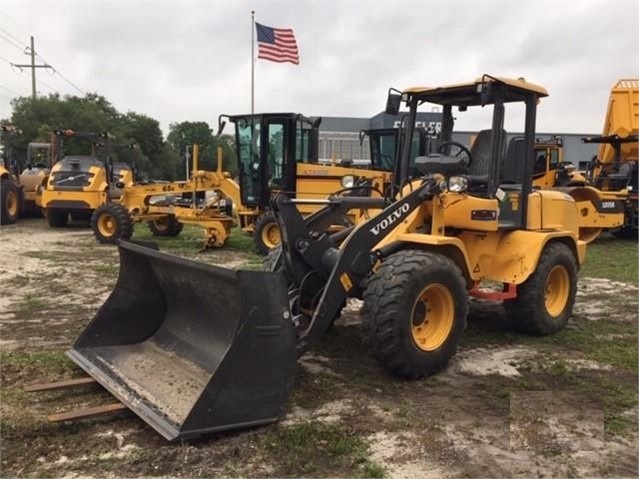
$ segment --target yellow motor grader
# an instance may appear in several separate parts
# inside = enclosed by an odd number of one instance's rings
[[[565,328],[574,306],[578,271],[585,258],[587,244],[579,239],[578,211],[574,198],[560,191],[532,189],[536,106],[548,94],[544,88],[526,81],[485,75],[473,81],[440,87],[409,88],[398,94],[389,91],[386,111],[396,114],[403,101],[408,108],[402,144],[411,144],[417,109],[440,106],[444,119],[438,152],[415,159],[420,171],[408,176],[409,148],[401,150],[402,191],[392,197],[333,196],[325,200],[323,208],[304,218],[297,207],[307,201],[281,193],[272,196],[271,206],[282,235],[282,250],[271,271],[231,270],[176,257],[141,243],[119,241],[120,274],[113,292],[67,354],[70,358],[119,400],[168,440],[179,440],[213,432],[274,422],[284,415],[299,356],[319,342],[349,296],[363,297],[362,327],[365,344],[380,365],[401,378],[417,378],[443,370],[456,351],[465,329],[469,296],[503,300],[507,315],[522,332],[547,335]],[[480,132],[470,149],[451,140],[454,118],[471,108],[491,111],[491,125]],[[522,138],[506,143],[505,121],[512,105],[526,107]],[[326,229],[354,209],[383,209],[378,215],[336,233]],[[484,281],[502,283],[500,292],[482,289]]]
[[[119,239],[128,239],[132,236],[134,222],[147,221],[153,234],[157,236],[177,236],[181,231],[184,224],[194,224],[203,227],[205,238],[204,247],[222,247],[230,236],[230,230],[235,225],[232,200],[219,194],[220,191],[233,192],[238,190],[237,184],[231,179],[229,174],[221,171],[221,161],[218,170],[213,172],[199,170],[199,145],[193,145],[193,170],[188,180],[171,182],[158,182],[130,185],[116,184],[121,194],[116,198],[97,207],[91,216],[91,225],[97,240],[102,243],[115,243]],[[199,194],[208,192],[217,193],[208,200],[198,198]],[[218,159],[222,156],[218,150]]]
[[[205,247],[222,247],[229,238],[231,228],[237,223],[242,230],[253,235],[257,250],[264,255],[280,243],[279,228],[269,205],[270,195],[276,192],[284,192],[293,197],[305,200],[298,206],[302,215],[306,216],[318,210],[329,195],[339,192],[344,195],[381,196],[389,186],[393,175],[392,169],[364,169],[318,164],[318,138],[320,119],[313,120],[296,113],[261,113],[247,115],[220,115],[218,136],[228,120],[235,125],[235,142],[239,166],[237,182],[224,170],[221,149],[218,149],[217,171],[206,171],[197,169],[198,148],[194,145],[194,168],[189,180],[164,184],[160,183],[128,186],[121,189],[121,196],[115,201],[103,204],[93,214],[92,223],[95,236],[101,243],[114,243],[119,239],[130,239],[134,222],[147,221],[154,235],[173,236],[180,234],[182,223],[201,225],[205,231]],[[339,223],[326,226],[332,231],[352,226],[373,212],[354,210],[339,219]],[[210,200],[201,197],[206,192],[212,195]],[[164,195],[159,201],[152,198]]]

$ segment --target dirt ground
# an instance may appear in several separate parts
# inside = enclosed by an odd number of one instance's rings
[[[415,382],[393,380],[370,358],[359,339],[359,302],[351,301],[321,344],[301,359],[285,419],[274,425],[212,435],[190,442],[171,444],[129,411],[94,419],[56,424],[47,423],[46,415],[79,407],[113,402],[113,397],[97,386],[35,394],[22,390],[28,384],[83,376],[81,372],[64,354],[110,293],[118,273],[118,256],[115,248],[97,245],[90,231],[81,225],[60,230],[49,229],[43,220],[33,219],[0,229],[3,256],[0,265],[1,451],[1,477],[348,477],[430,478],[485,477],[637,477],[637,307],[638,283],[602,276],[581,276],[575,314],[566,330],[545,339],[512,333],[499,304],[472,301],[468,329],[457,355],[443,373]],[[255,265],[260,260],[243,248],[185,253],[208,263],[230,266]]]

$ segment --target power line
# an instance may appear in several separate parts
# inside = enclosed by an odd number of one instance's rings
[[[30,38],[31,46],[29,47],[31,59],[31,64],[11,64],[19,68],[25,67],[31,69],[32,83],[32,98],[35,99],[36,97],[36,86],[35,88],[36,80],[36,68],[54,68],[47,64],[39,65],[35,65],[35,57],[34,38],[32,35]]]
[[[77,86],[69,80],[60,72],[56,69],[57,68],[52,67],[54,74],[57,74],[70,85],[78,91],[83,95],[85,94],[84,91]],[[37,56],[43,61],[47,64],[51,63],[49,62],[41,55],[37,53],[36,52],[36,56]]]
[[[25,48],[28,48],[28,45],[23,42],[18,38],[16,37],[6,30],[0,27],[0,31],[4,32],[7,35],[18,42],[19,43]]]
[[[7,16],[5,12],[3,12],[2,17],[3,19],[8,20],[12,23],[26,35],[28,35],[28,34],[25,29],[16,22]]]
[[[9,92],[19,96],[23,96],[23,95],[9,88],[4,85],[0,84],[0,88],[2,88],[8,91]]]
[[[37,83],[41,84],[46,87],[50,89],[51,91],[55,92],[56,90],[56,89],[52,87],[45,82],[37,78],[36,81]]]
[[[72,82],[58,70],[49,64],[51,63],[33,49],[33,36],[32,39],[32,47],[30,47],[13,35],[4,29],[0,28],[1,31],[23,45],[24,45],[24,48],[16,45],[10,40],[0,34],[0,38],[2,38],[17,48],[25,52],[30,49],[32,53],[32,57],[37,56],[46,64],[41,66],[35,66],[33,59],[31,65],[16,65],[10,62],[13,66],[22,67],[24,66],[32,69],[32,75],[35,76],[35,70],[32,68],[51,68],[55,74],[57,74],[67,83],[83,95],[86,93]],[[7,17],[10,21],[23,31],[25,30],[14,21]],[[35,87],[33,87],[33,94],[35,99]],[[61,62],[64,66],[64,62]]]
[[[24,49],[22,46],[18,45],[11,40],[0,34],[0,38],[1,38],[8,43],[21,51],[25,52],[24,51]]]

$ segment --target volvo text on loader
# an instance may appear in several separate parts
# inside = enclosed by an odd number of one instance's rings
[[[536,111],[539,100],[547,96],[545,88],[522,80],[484,76],[474,81],[441,87],[410,88],[398,95],[390,92],[386,110],[396,114],[402,101],[408,106],[404,144],[411,144],[417,108],[440,105],[444,119],[439,152],[415,160],[420,170],[413,178],[406,174],[410,156],[408,147],[400,153],[404,188],[393,198],[336,196],[325,200],[325,207],[304,219],[297,206],[304,201],[279,192],[270,202],[282,234],[282,252],[271,271],[232,270],[188,260],[158,251],[149,243],[119,242],[121,272],[114,290],[68,353],[71,359],[164,437],[173,441],[212,432],[274,422],[284,415],[298,357],[319,342],[349,296],[363,297],[362,327],[365,344],[380,365],[399,377],[416,378],[443,370],[455,352],[465,330],[469,296],[503,300],[506,312],[518,329],[531,334],[551,334],[565,327],[575,303],[578,270],[585,258],[586,243],[579,239],[578,211],[573,197],[560,191],[532,189]],[[471,149],[451,141],[454,117],[480,107],[490,113],[489,128],[481,131]],[[332,234],[325,228],[352,209],[382,208],[380,213],[349,228]],[[506,144],[505,118],[512,105],[525,105],[523,136]],[[483,281],[504,285],[498,292],[481,289]]]

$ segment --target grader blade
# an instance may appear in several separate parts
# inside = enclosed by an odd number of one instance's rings
[[[281,273],[229,270],[176,257],[136,243],[120,241],[119,248],[121,267],[118,281],[113,292],[67,354],[77,364],[118,399],[168,440],[184,439],[207,433],[274,422],[283,416],[296,367],[295,332],[289,314],[286,280]]]

